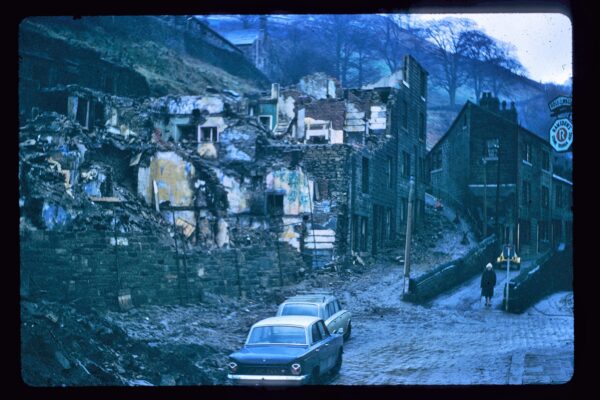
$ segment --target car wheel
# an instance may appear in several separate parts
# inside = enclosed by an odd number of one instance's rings
[[[337,357],[336,362],[333,368],[332,369],[332,376],[336,376],[339,372],[341,368],[342,364],[342,351],[340,350]]]
[[[351,332],[351,322],[349,322],[346,330],[343,335],[344,341],[348,340],[350,338]]]

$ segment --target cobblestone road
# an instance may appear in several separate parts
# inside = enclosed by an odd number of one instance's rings
[[[479,297],[478,276],[457,290],[441,297],[426,307],[399,301],[401,287],[399,271],[386,269],[380,271],[377,279],[357,279],[355,286],[349,285],[346,301],[353,310],[353,337],[345,346],[344,362],[340,374],[330,383],[347,385],[360,384],[407,384],[414,385],[563,383],[569,381],[573,373],[574,331],[572,307],[567,304],[572,300],[572,292],[557,293],[519,316],[501,311],[503,272],[498,271],[498,283],[492,309],[483,307]],[[370,282],[371,296],[360,289]]]

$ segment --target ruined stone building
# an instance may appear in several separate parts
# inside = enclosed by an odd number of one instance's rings
[[[269,76],[273,67],[270,62],[269,52],[271,44],[267,28],[267,16],[264,15],[259,17],[259,29],[252,28],[240,29],[224,33],[223,35],[227,40],[240,49],[248,60],[262,72]]]
[[[205,291],[241,296],[297,281],[306,269],[348,264],[352,251],[372,256],[387,246],[403,244],[407,213],[409,177],[415,176],[416,227],[422,222],[424,205],[427,72],[411,57],[406,57],[405,75],[398,86],[343,90],[336,80],[319,75],[305,77],[297,87],[281,88],[274,83],[269,91],[243,95],[234,90],[209,88],[203,94],[149,97],[144,91],[125,97],[113,86],[95,86],[77,74],[64,81],[39,81],[32,90],[30,78],[22,80],[21,93],[34,92],[34,99],[23,98],[19,157],[21,268],[23,293],[43,294],[49,298],[109,306],[125,292],[138,304],[180,301],[200,298]],[[24,58],[21,71],[31,71],[38,59]],[[51,66],[66,62],[59,51]],[[40,284],[47,280],[51,287]]]
[[[540,253],[559,243],[568,243],[572,241],[572,213],[571,208],[572,182],[553,173],[553,151],[548,141],[520,126],[514,103],[509,106],[487,92],[482,95],[479,104],[466,103],[446,133],[433,147],[428,155],[431,188],[433,195],[469,211],[478,222],[482,233],[487,221],[487,234],[493,233],[497,217],[501,242],[515,244],[519,253],[526,256]]]

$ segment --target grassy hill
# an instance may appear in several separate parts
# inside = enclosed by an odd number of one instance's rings
[[[268,86],[268,79],[243,57],[241,53],[218,35],[195,21],[190,22],[184,17],[126,16],[119,17],[85,17],[77,20],[69,17],[34,17],[25,19],[20,26],[20,35],[33,33],[56,40],[66,47],[93,51],[99,54],[102,59],[123,67],[132,69],[143,76],[147,81],[152,95],[159,96],[169,94],[203,94],[208,86],[218,89],[231,89],[242,93],[255,92]]]

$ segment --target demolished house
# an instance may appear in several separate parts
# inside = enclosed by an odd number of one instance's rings
[[[416,224],[422,219],[424,200],[423,166],[426,99],[421,96],[425,73],[415,60],[407,56],[409,74],[401,87],[342,90],[338,83],[319,75],[303,78],[299,86],[282,89],[275,83],[269,92],[243,96],[231,90],[208,89],[206,95],[129,99],[74,85],[45,88],[32,118],[20,128],[20,182],[22,293],[46,294],[57,299],[111,305],[116,298],[139,304],[199,299],[205,290],[239,296],[296,281],[304,269],[348,264],[351,253],[374,254],[386,246],[402,244],[406,221],[409,177],[416,176]],[[50,274],[55,285],[50,289],[35,284]],[[47,251],[53,247],[56,257],[47,259]]]

